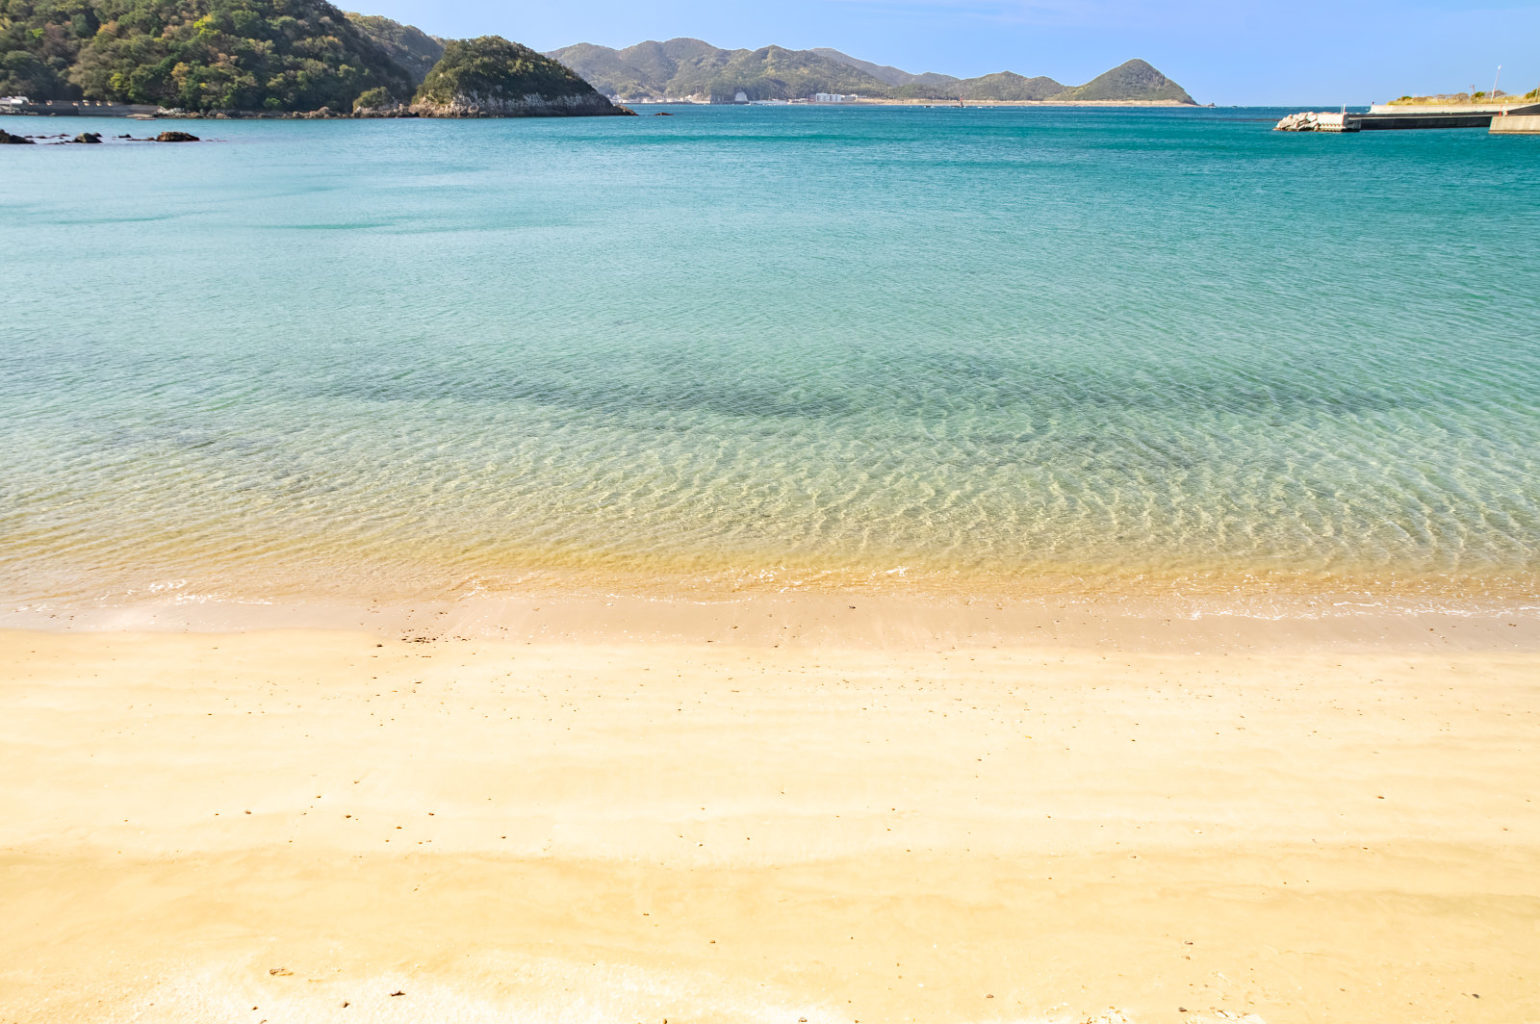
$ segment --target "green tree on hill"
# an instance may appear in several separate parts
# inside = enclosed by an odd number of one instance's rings
[[[478,96],[496,99],[517,100],[528,94],[538,94],[548,98],[592,94],[593,88],[565,66],[522,45],[496,36],[488,36],[469,40],[454,40],[446,44],[441,59],[428,74],[417,92],[417,101],[438,104],[448,104],[463,96]]]
[[[403,100],[411,93],[412,77],[331,4],[319,0],[0,0],[0,90],[44,98],[87,98],[178,107],[200,111],[227,109],[313,110],[325,106],[347,111],[361,92],[378,87]]]
[[[81,97],[81,89],[68,78],[81,46],[95,35],[100,25],[95,6],[85,0],[0,0],[0,95],[22,95],[44,99],[75,99]]]
[[[347,12],[346,17],[367,37],[410,74],[415,84],[419,85],[443,54],[444,41],[430,36],[414,26],[405,25],[381,16]]]

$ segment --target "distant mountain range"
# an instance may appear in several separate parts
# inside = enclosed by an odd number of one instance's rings
[[[1192,98],[1182,87],[1142,60],[1131,60],[1080,86],[1067,86],[1048,77],[1026,77],[1009,71],[968,79],[933,73],[917,74],[855,58],[834,49],[789,50],[775,45],[755,50],[724,50],[698,39],[678,38],[664,42],[648,41],[620,50],[583,43],[548,52],[603,93],[629,102],[687,99],[698,101],[770,100],[808,99],[819,93],[852,95],[867,99],[1074,102],[1162,102],[1193,105]]]

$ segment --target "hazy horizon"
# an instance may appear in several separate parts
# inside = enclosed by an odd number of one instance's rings
[[[737,9],[690,0],[670,0],[645,6],[602,0],[576,7],[538,7],[515,12],[478,0],[449,7],[426,0],[352,0],[375,12],[450,38],[497,33],[545,52],[581,42],[623,48],[648,39],[695,37],[724,48],[831,47],[863,60],[920,73],[931,71],[967,78],[1007,70],[1079,85],[1131,58],[1143,58],[1184,87],[1198,102],[1224,105],[1363,104],[1402,95],[1492,88],[1496,67],[1503,64],[1501,88],[1520,94],[1540,84],[1540,57],[1517,41],[1540,37],[1540,7],[1496,4],[1474,12],[1448,0],[1391,4],[1383,0],[1344,5],[1317,0],[1240,7],[1211,0],[1158,4],[1133,0],[789,0],[773,7]]]

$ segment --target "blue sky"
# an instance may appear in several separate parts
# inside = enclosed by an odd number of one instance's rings
[[[622,47],[646,39],[694,36],[727,48],[778,44],[794,48],[832,46],[858,57],[903,68],[971,76],[1007,69],[1076,85],[1129,58],[1142,57],[1182,84],[1199,102],[1225,104],[1362,104],[1412,92],[1490,89],[1500,63],[1503,89],[1519,93],[1540,85],[1540,1],[1485,0],[1487,7],[1444,0],[1293,0],[1183,0],[776,0],[752,5],[701,0],[588,0],[566,3],[499,3],[494,0],[348,0],[369,12],[383,14],[447,37],[498,33],[544,51],[580,41]]]

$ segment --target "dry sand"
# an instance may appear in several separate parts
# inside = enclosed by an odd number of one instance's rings
[[[1534,620],[1419,618],[1340,624],[1141,620],[1133,626],[1039,622],[960,632],[962,620],[866,617],[842,631],[828,599],[802,608],[798,640],[775,623],[792,605],[747,601],[621,627],[581,609],[543,606],[500,638],[335,631],[0,633],[0,1023],[348,1021],[735,1022],[1212,1021],[1540,1021],[1540,656]]]

